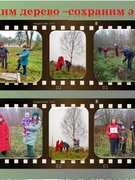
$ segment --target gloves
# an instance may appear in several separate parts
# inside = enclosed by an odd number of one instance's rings
[[[132,129],[135,127],[131,126]]]

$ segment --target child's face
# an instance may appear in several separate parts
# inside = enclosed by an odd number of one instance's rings
[[[2,118],[0,118],[0,122],[2,122]]]
[[[35,114],[33,117],[34,120],[37,120],[37,116]]]
[[[122,125],[122,129],[125,129],[124,125],[123,127]]]
[[[115,119],[112,119],[112,124],[115,124],[116,120],[115,122]]]

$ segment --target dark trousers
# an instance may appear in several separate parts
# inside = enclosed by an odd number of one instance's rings
[[[6,156],[7,151],[3,151],[0,153],[4,156]]]
[[[23,69],[23,71],[22,75],[26,75],[27,71],[26,66],[22,65]],[[19,62],[18,65],[17,70],[19,70],[21,65]]]
[[[8,63],[8,59],[6,58],[4,59],[2,59],[2,68],[6,67],[4,68],[7,69]],[[5,65],[5,66],[4,67],[4,65]]]
[[[115,147],[116,149],[117,138],[112,138],[108,139],[110,140],[110,152],[112,156],[115,155]]]
[[[35,157],[34,156],[34,151],[33,146],[29,145],[27,145],[28,156],[31,158]]]
[[[68,151],[69,147],[66,148],[66,153],[68,153]]]
[[[130,69],[131,71],[132,67],[132,61],[134,57],[135,56],[131,56],[128,60],[128,69]]]
[[[115,150],[118,150],[119,146],[119,138],[117,138],[116,143]]]
[[[60,147],[60,151],[61,153],[63,148],[61,147]]]
[[[120,144],[121,148],[122,148],[121,152],[124,154],[126,154],[126,143],[122,143],[124,144]]]
[[[115,51],[117,58],[118,56],[118,51]]]
[[[67,68],[68,72],[69,72],[71,65],[67,65]]]
[[[132,137],[132,152],[134,152],[134,139]]]

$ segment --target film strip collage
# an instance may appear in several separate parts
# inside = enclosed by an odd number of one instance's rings
[[[7,140],[4,144],[4,148],[6,145],[7,151],[3,151],[0,155],[0,168],[42,168],[46,169],[50,168],[55,169],[63,169],[67,168],[78,169],[97,168],[101,169],[122,168],[134,168],[135,158],[134,152],[130,152],[132,151],[134,141],[132,137],[133,131],[129,128],[131,127],[135,111],[135,103],[134,99],[84,99],[35,99],[37,100],[29,99],[15,99],[17,100],[9,99],[3,99],[0,103],[0,118],[4,120],[3,124],[6,123],[4,127],[6,130],[6,136]],[[118,143],[120,145],[114,155],[109,153],[113,151],[109,148],[112,148],[110,138],[107,132],[110,125],[110,119],[120,120],[118,119],[121,118],[125,128],[123,126],[121,131],[117,127],[111,127],[109,133],[116,134],[115,130],[119,132],[123,131],[127,133],[126,141]],[[38,116],[38,123],[32,125],[31,129],[27,124],[23,127],[24,119],[24,114],[25,118],[30,117]],[[1,142],[3,142],[3,136],[0,136]],[[126,157],[123,151],[123,147],[126,152]],[[1,143],[1,148],[3,147],[3,143]],[[2,125],[1,127],[0,126],[2,132]]]
[[[134,21],[63,21],[43,21],[45,20],[37,21],[30,20],[20,21],[1,21],[0,29],[1,33],[1,38],[4,42],[9,52],[8,59],[8,66],[6,69],[6,62],[2,65],[0,77],[1,89],[21,90],[25,89],[30,90],[134,90],[134,72],[128,72],[127,65],[129,63],[121,63],[122,57],[121,53],[119,53],[119,57],[116,58],[114,51],[114,43],[119,43],[123,45],[119,48],[125,47],[131,47],[128,41],[129,35],[131,39],[133,39]],[[30,47],[29,64],[25,63],[23,65],[15,54],[16,51],[21,51],[21,45],[23,41],[30,42]],[[109,49],[107,57],[103,57],[103,53],[98,52],[98,46],[102,46],[102,50],[105,46],[106,39],[108,39],[108,49]],[[27,72],[23,72],[23,67],[18,67],[19,61],[20,65],[25,66]],[[8,40],[8,42],[4,41],[5,35]],[[64,61],[60,62],[60,58],[64,58]],[[72,42],[73,37],[77,38]],[[27,40],[23,38],[27,36]],[[112,37],[112,41],[108,37]]]

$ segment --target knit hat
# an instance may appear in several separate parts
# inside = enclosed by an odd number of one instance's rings
[[[37,115],[35,116],[39,117],[39,113],[38,112],[34,112],[32,116]]]
[[[26,112],[25,115],[25,117],[30,117],[30,113],[28,112]]]

